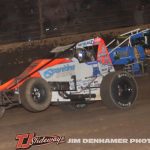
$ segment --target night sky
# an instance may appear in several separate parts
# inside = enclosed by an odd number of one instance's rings
[[[1,0],[0,3],[1,8],[0,11],[0,36],[1,41],[5,41],[37,39],[40,37],[39,9],[41,7],[42,13],[43,31],[45,37],[57,36],[65,34],[70,34],[102,30],[120,27],[137,25],[138,24],[145,24],[150,23],[150,0],[116,0],[41,0],[41,6],[39,5],[38,0]]]

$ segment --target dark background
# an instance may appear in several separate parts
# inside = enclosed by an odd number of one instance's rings
[[[72,34],[88,32],[94,31],[98,31],[115,28],[122,27],[131,26],[150,23],[150,0],[0,0],[0,43],[6,42],[23,41],[28,41],[36,39],[57,36]]]

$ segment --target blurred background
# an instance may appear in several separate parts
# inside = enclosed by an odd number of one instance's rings
[[[64,35],[68,35],[82,33],[97,31],[112,29],[120,27],[125,27],[146,24],[150,23],[150,0],[0,0],[0,43],[8,43],[18,41],[28,41],[37,39],[41,39],[49,37],[54,37]]]

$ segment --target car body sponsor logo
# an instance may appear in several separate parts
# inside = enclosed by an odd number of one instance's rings
[[[70,65],[69,64],[59,67],[54,68],[50,68],[45,71],[44,71],[43,75],[45,78],[49,78],[55,75],[56,74],[67,72],[75,70],[75,65]]]

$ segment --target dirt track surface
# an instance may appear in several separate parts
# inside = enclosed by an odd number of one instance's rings
[[[15,138],[17,134],[30,133],[35,133],[40,136],[46,136],[58,135],[66,137],[66,142],[70,138],[150,138],[150,91],[149,93],[150,85],[150,76],[146,76],[143,78],[139,78],[137,79],[139,86],[139,95],[138,100],[135,106],[131,110],[125,111],[115,110],[111,110],[107,108],[102,104],[98,102],[89,105],[85,109],[72,110],[68,108],[65,109],[60,106],[52,106],[47,110],[43,112],[34,114],[27,111],[20,107],[11,109],[6,112],[4,117],[0,121],[0,150],[14,150],[17,142]],[[33,146],[29,149],[34,150],[51,150],[49,149],[58,150],[71,150],[69,149],[76,150],[92,150],[90,149],[99,150],[99,149],[103,150],[107,149],[112,150],[134,150],[132,149],[141,150],[149,150],[150,144],[70,144],[66,143],[61,145],[51,144],[39,146]]]

